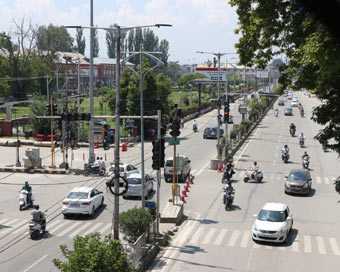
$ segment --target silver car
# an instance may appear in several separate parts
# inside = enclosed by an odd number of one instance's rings
[[[128,197],[137,197],[141,198],[142,196],[142,177],[141,173],[133,173],[127,177],[128,188],[127,192],[123,195],[124,200]],[[149,176],[150,175],[146,174],[144,176],[144,188],[143,193],[144,191],[144,197],[148,197],[148,196],[153,190],[153,186],[154,178]]]

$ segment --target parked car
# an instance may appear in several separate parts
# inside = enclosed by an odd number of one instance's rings
[[[103,205],[104,201],[104,197],[103,193],[94,188],[90,187],[77,187],[72,189],[62,203],[62,212],[65,218],[66,216],[72,214],[86,214],[92,216],[94,215],[96,209]]]
[[[187,156],[180,155],[176,157],[176,180],[180,181],[185,182],[186,178],[189,177],[191,170],[190,162],[191,162]],[[164,178],[166,182],[173,179],[173,157],[171,157],[166,160],[164,168]]]
[[[298,106],[298,102],[293,100],[291,103],[291,107],[297,107]]]
[[[139,173],[138,169],[134,166],[131,164],[126,164],[120,163],[119,168],[119,170],[120,176],[126,178],[130,175],[134,173]],[[112,178],[114,178],[114,173],[115,165],[113,161],[110,166],[106,171],[105,175],[106,177],[105,182],[111,181]],[[121,187],[123,184],[123,182],[121,182],[120,185]]]
[[[291,231],[293,224],[293,217],[291,212],[289,208],[286,204],[278,203],[266,203],[261,210],[257,216],[255,214],[256,219],[253,225],[252,230],[252,237],[254,241],[266,241],[280,243],[284,243],[287,241],[290,230]]]
[[[278,102],[279,107],[280,106],[284,106],[285,105],[285,101],[284,98],[280,98]]]
[[[206,139],[210,138],[217,139],[217,127],[209,126],[204,129],[203,138]],[[220,129],[220,137],[222,137],[224,132],[224,130],[222,129]]]
[[[289,174],[286,178],[285,187],[285,193],[289,193],[304,194],[308,195],[311,189],[312,185],[312,179],[310,173],[308,169],[292,169]]]
[[[284,115],[289,116],[287,115],[292,116],[293,114],[293,109],[290,107],[286,107],[284,111]]]
[[[142,175],[141,173],[132,173],[132,174],[128,176],[127,180],[128,184],[128,188],[127,192],[123,195],[124,200],[128,197],[137,197],[141,198],[143,193],[144,193],[144,197],[147,197],[153,190],[153,186],[154,178],[153,178],[147,174],[144,174],[144,189],[142,193]]]

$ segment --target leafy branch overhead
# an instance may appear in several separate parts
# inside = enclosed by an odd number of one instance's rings
[[[256,65],[264,68],[275,56],[286,56],[285,64],[279,67],[281,74],[279,81],[285,88],[290,87],[296,90],[307,89],[311,90],[323,103],[313,110],[312,119],[324,126],[315,137],[322,143],[326,144],[340,155],[340,53],[340,42],[316,16],[308,11],[306,7],[301,4],[302,1],[295,1],[273,0],[269,1],[259,0],[230,0],[229,4],[236,8],[240,27],[234,31],[241,35],[236,47],[240,57],[240,63],[244,65]]]

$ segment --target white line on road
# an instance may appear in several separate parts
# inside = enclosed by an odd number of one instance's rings
[[[259,248],[262,246],[254,241],[253,246],[253,248]]]
[[[94,232],[94,230],[101,226],[103,223],[100,222],[98,223],[93,226],[83,234],[84,236],[92,232]]]
[[[240,247],[244,247],[243,248],[247,247],[248,242],[250,234],[250,231],[244,231],[241,242]]]
[[[274,160],[273,163],[274,167],[276,163],[276,160]]]
[[[112,227],[112,223],[109,223],[101,229],[99,231],[103,236],[105,232]]]
[[[324,177],[325,181],[325,184],[329,184],[329,178],[328,177]]]
[[[326,253],[325,246],[323,238],[324,237],[318,236],[316,237],[319,251],[320,254],[325,255]]]
[[[228,244],[229,247],[234,247],[238,238],[240,234],[240,231],[238,230],[234,230]]]
[[[10,227],[1,232],[0,231],[0,235],[3,235],[9,232],[14,230],[14,229],[18,227],[22,224],[26,222],[26,219],[23,223],[23,221],[20,221],[13,225],[13,227]],[[27,228],[26,224],[25,227]]]
[[[340,251],[335,238],[329,238],[329,239],[332,249],[334,255],[340,256]]]
[[[42,257],[26,269],[22,272],[27,272],[28,271],[44,259],[49,255],[45,255]]]
[[[292,245],[292,251],[295,252],[299,252],[299,239],[298,235],[297,235],[294,240],[293,244]]]
[[[179,243],[181,245],[189,236],[196,224],[196,222],[195,221],[191,221],[191,224],[187,224],[189,225],[185,228],[185,231],[181,232],[178,237],[174,240],[174,242]]]
[[[210,161],[209,161],[198,171],[199,172],[195,175],[198,176],[207,168],[210,163]]]
[[[316,178],[318,184],[322,183],[321,182],[321,179],[318,175]]]
[[[304,236],[304,249],[305,253],[311,253],[311,237],[309,236]]]
[[[79,233],[85,229],[90,225],[92,224],[89,222],[85,224],[76,230],[68,236],[70,239],[71,239]]]
[[[69,222],[65,221],[61,223],[54,228],[50,229],[49,232],[51,234],[55,232],[64,226]]]
[[[199,240],[201,235],[205,228],[203,227],[199,227],[192,237],[189,243],[190,244],[194,244],[198,243]]]
[[[0,220],[0,224],[2,224],[8,220],[10,219],[6,218],[3,218],[5,219]]]
[[[214,244],[218,246],[221,245],[225,236],[228,231],[227,229],[222,229],[219,234],[217,238],[214,243]]]
[[[61,232],[58,234],[57,233],[57,237],[58,235],[59,237],[64,235],[70,231],[75,228],[80,224],[83,222],[74,222],[72,225],[65,229]]]
[[[215,228],[211,228],[207,234],[202,242],[202,244],[208,244],[213,236],[215,234],[216,230]]]

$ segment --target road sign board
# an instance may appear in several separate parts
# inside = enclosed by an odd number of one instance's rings
[[[156,203],[152,201],[145,201],[145,206],[146,208],[150,208],[154,209],[156,207]]]
[[[180,140],[178,139],[171,138],[169,141],[169,145],[179,145],[180,144]]]

